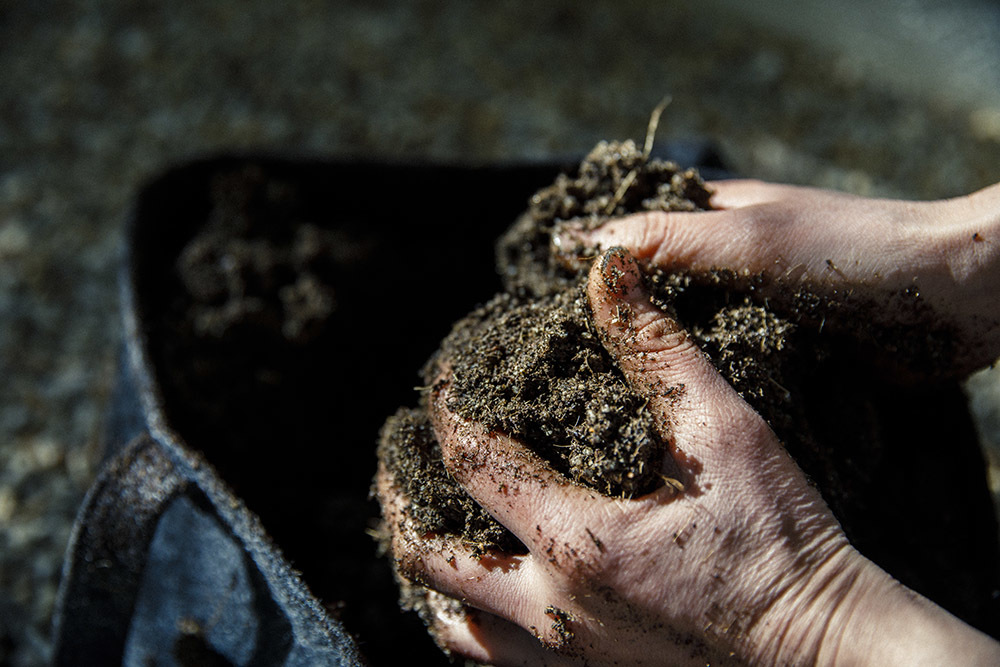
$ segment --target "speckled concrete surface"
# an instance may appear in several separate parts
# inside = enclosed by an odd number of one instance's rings
[[[1000,109],[991,95],[950,96],[932,81],[910,76],[902,86],[873,59],[858,58],[857,46],[840,58],[836,44],[810,45],[799,21],[786,35],[772,22],[748,23],[726,7],[734,3],[627,2],[505,2],[492,7],[462,2],[295,2],[137,3],[120,0],[67,2],[0,3],[0,664],[39,665],[48,657],[48,627],[63,550],[74,512],[96,469],[102,414],[110,389],[119,330],[114,276],[121,226],[131,198],[145,180],[185,157],[230,150],[480,161],[581,154],[602,138],[640,137],[650,109],[668,92],[675,98],[661,125],[661,137],[710,137],[740,173],[875,194],[933,197],[957,194],[1000,180]],[[975,379],[976,395],[989,440],[998,442],[1000,393],[994,372]]]

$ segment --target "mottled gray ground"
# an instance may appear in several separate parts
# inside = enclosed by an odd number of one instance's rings
[[[997,25],[997,13],[984,3],[886,2],[869,17],[864,3],[844,3],[851,11],[838,18],[826,8],[822,31],[800,13],[786,27],[778,16],[756,10],[752,23],[734,16],[727,0],[699,3],[670,1],[506,2],[497,7],[465,2],[238,2],[148,4],[114,0],[69,3],[0,1],[0,664],[39,665],[48,655],[47,633],[61,557],[75,509],[96,471],[103,410],[109,393],[119,328],[114,274],[122,220],[139,185],[163,168],[190,156],[233,150],[477,161],[580,155],[602,138],[641,137],[649,111],[668,92],[674,99],[661,124],[661,137],[712,137],[741,174],[871,193],[931,197],[959,194],[1000,180],[1000,100],[984,73],[997,72],[997,55],[971,39]],[[998,380],[988,374],[975,380],[988,440],[998,441]],[[951,80],[984,82],[981,87],[946,85]],[[799,12],[824,3],[796,3]]]

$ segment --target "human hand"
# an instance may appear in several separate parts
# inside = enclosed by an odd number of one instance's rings
[[[448,377],[435,382],[431,408],[434,427],[448,469],[470,494],[528,547],[527,555],[492,554],[479,559],[455,537],[421,535],[405,515],[404,500],[383,468],[376,480],[387,523],[393,530],[393,551],[401,574],[478,610],[464,613],[438,594],[431,597],[436,637],[448,649],[482,662],[498,664],[679,664],[735,661],[769,662],[813,660],[818,654],[825,627],[813,611],[836,607],[868,564],[848,543],[836,520],[761,418],[731,388],[679,327],[650,304],[635,261],[619,248],[595,263],[588,286],[595,324],[612,356],[634,388],[646,397],[673,455],[664,464],[664,475],[678,480],[684,491],[671,484],[633,501],[609,498],[571,483],[519,443],[462,419],[447,409]]]
[[[432,630],[442,647],[480,662],[502,665],[721,664],[998,664],[1000,645],[896,582],[851,547],[824,503],[757,414],[734,393],[676,324],[650,305],[635,263],[621,248],[604,254],[591,271],[588,291],[596,325],[606,346],[633,387],[646,396],[671,450],[663,471],[680,481],[635,500],[612,499],[571,483],[518,442],[458,417],[447,409],[447,368],[435,386],[432,407],[434,427],[447,467],[477,501],[521,539],[529,553],[476,555],[456,537],[422,534],[406,515],[405,499],[382,464],[376,482],[398,570],[403,578],[431,587],[426,599]]]
[[[838,327],[865,339],[880,338],[873,325],[891,329],[893,336],[907,338],[914,348],[928,345],[933,337],[955,343],[931,371],[960,376],[995,360],[1000,353],[1000,302],[994,296],[1000,281],[1000,184],[969,196],[945,201],[922,202],[870,199],[830,191],[746,180],[712,182],[714,211],[691,213],[647,213],[614,220],[588,233],[573,228],[572,222],[554,240],[560,253],[572,252],[580,246],[603,249],[622,245],[641,261],[666,270],[689,270],[697,274],[717,269],[728,270],[735,285],[754,290],[779,307],[794,309],[820,326]]]

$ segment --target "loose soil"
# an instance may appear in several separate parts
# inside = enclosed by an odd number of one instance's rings
[[[754,300],[754,281],[716,270],[699,275],[646,270],[655,302],[684,326],[740,395],[759,411],[823,495],[855,546],[899,579],[977,626],[996,632],[999,616],[993,592],[999,588],[995,523],[983,501],[982,465],[962,397],[953,384],[895,385],[871,361],[890,352],[931,370],[950,355],[954,339],[925,319],[917,337],[873,325],[871,303],[830,302],[803,289],[775,303]],[[591,229],[611,218],[642,210],[693,211],[707,208],[710,194],[696,172],[646,156],[632,142],[599,144],[573,175],[562,175],[532,198],[528,209],[498,243],[498,267],[506,290],[459,322],[423,371],[424,385],[433,384],[446,360],[452,372],[448,407],[460,415],[517,438],[571,479],[611,496],[634,497],[665,483],[660,473],[665,448],[641,399],[630,389],[595,335],[583,289],[589,262],[567,262],[566,249],[555,246],[552,234],[568,221]],[[403,408],[383,427],[378,454],[410,501],[407,512],[425,531],[457,535],[480,554],[490,549],[519,552],[524,546],[471,500],[445,470],[427,417],[426,394],[416,408]],[[900,295],[901,305],[918,323],[925,312],[917,294]],[[937,452],[957,441],[966,441],[962,462]],[[823,311],[857,326],[824,327]],[[594,249],[576,248],[576,256],[594,257]],[[974,480],[969,487],[955,484],[958,478]]]

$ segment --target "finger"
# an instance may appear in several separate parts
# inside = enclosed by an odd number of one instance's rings
[[[804,188],[792,185],[771,183],[753,179],[733,179],[727,180],[714,181],[707,184],[709,188],[713,193],[710,200],[711,205],[717,209],[732,209],[771,202],[799,195]]]
[[[448,652],[464,656],[478,663],[502,666],[527,665],[554,665],[567,663],[566,659],[553,653],[534,636],[515,624],[483,611],[472,609],[458,609],[439,599],[428,602],[434,614],[433,633],[440,646]]]
[[[561,231],[556,243],[564,255],[578,249],[624,247],[636,258],[665,270],[685,269],[702,272],[718,269],[729,269],[744,277],[775,270],[776,259],[781,254],[768,237],[769,225],[760,225],[758,219],[763,213],[762,209],[752,207],[731,211],[711,211],[690,213],[674,212],[649,212],[612,220],[591,231],[581,231],[568,228]]]
[[[563,534],[571,529],[570,522],[590,504],[602,500],[596,492],[574,484],[522,444],[501,433],[489,431],[479,424],[464,419],[447,408],[448,383],[438,382],[432,395],[430,409],[431,419],[447,468],[477,502],[533,551],[543,548],[544,536]]]
[[[611,220],[592,230],[582,230],[577,223],[567,222],[553,236],[553,248],[563,260],[572,265],[572,255],[594,247],[605,249],[620,246],[628,249],[634,257],[663,269],[690,269],[696,271],[728,269],[747,276],[758,273],[773,277],[785,269],[782,258],[788,249],[782,235],[776,232],[787,220],[787,211],[767,204],[800,197],[807,188],[752,180],[733,180],[712,182],[714,210],[697,212],[646,212]]]
[[[428,534],[420,529],[406,512],[407,500],[381,462],[376,477],[376,487],[385,521],[391,533],[391,547],[396,570],[405,579],[436,590],[479,608],[492,611],[510,619],[517,620],[525,617],[525,609],[534,606],[534,601],[530,561],[522,556],[490,552],[483,555],[453,536]]]
[[[650,408],[672,432],[674,447],[684,455],[698,457],[720,446],[714,436],[728,429],[742,430],[763,422],[721,376],[681,326],[652,304],[642,281],[641,271],[635,260],[623,248],[612,248],[595,262],[589,277],[588,294],[595,323],[607,348],[633,387],[648,398]]]

